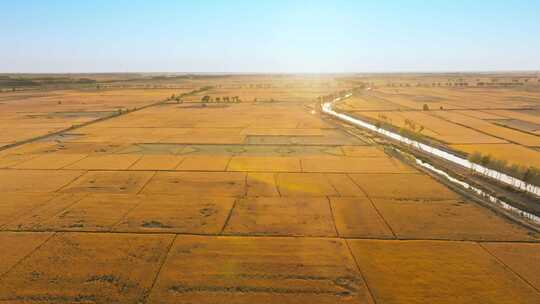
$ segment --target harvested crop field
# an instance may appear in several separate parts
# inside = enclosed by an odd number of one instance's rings
[[[347,133],[344,127],[318,113],[317,97],[348,88],[352,85],[328,76],[315,77],[232,76],[182,82],[186,89],[136,89],[114,102],[92,105],[92,109],[117,107],[139,95],[138,107],[163,92],[180,94],[189,88],[212,87],[186,96],[180,103],[176,99],[106,119],[69,131],[73,136],[55,136],[0,150],[0,303],[486,303],[540,303],[538,260],[540,253],[540,234],[456,193],[427,174],[389,154],[367,135]],[[501,152],[501,157],[517,157],[520,152],[509,147],[530,148],[468,127],[457,127],[444,135],[481,139],[486,148]],[[355,112],[382,113],[422,103],[436,94],[417,89],[423,97],[413,102],[401,95],[397,101],[384,95],[389,100],[377,109],[379,99],[371,98]],[[27,93],[30,107],[52,106],[54,98]],[[439,115],[422,112],[413,117],[424,122],[444,121]],[[438,105],[459,107],[451,95],[435,99]],[[456,149],[471,151],[477,142],[452,142]],[[455,123],[448,119],[443,127],[431,127],[434,136]],[[5,93],[5,103],[16,102],[17,93]],[[223,102],[223,97],[239,96],[240,102]],[[46,93],[60,98],[66,91]],[[357,101],[352,98],[347,106],[354,107]],[[200,101],[207,94],[213,102]],[[72,98],[83,98],[71,91]]]

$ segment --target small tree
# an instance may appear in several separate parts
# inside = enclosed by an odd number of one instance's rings
[[[530,174],[530,178],[529,179],[531,183],[535,183],[536,184],[540,183],[540,169],[531,166],[529,169]]]
[[[474,153],[470,154],[468,158],[470,162],[476,163],[480,163],[482,158],[482,156],[480,152],[476,151]]]
[[[424,104],[423,107],[423,111],[429,111],[429,106],[426,104]]]
[[[514,163],[514,164],[511,165],[509,169],[511,175],[517,177],[517,178],[521,178],[521,173],[519,165],[518,165]]]
[[[531,173],[532,173],[530,169],[532,168],[528,167],[525,167],[521,170],[523,170],[523,181],[528,182],[530,181],[531,177]]]
[[[490,164],[491,160],[491,156],[489,155],[484,155],[481,157],[481,161],[480,161],[483,166],[486,166]]]

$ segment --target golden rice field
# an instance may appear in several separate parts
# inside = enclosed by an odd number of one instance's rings
[[[0,114],[3,130],[23,130],[3,133],[1,142],[8,144],[53,132],[73,124],[87,122],[96,117],[46,117],[58,112],[112,111],[146,105],[206,86],[213,88],[187,97],[182,102],[170,101],[134,111],[0,151],[0,303],[536,303],[540,302],[540,235],[456,193],[423,172],[385,153],[383,149],[362,136],[353,136],[317,111],[316,98],[352,86],[332,78],[249,76],[234,76],[182,83],[185,89],[108,89],[101,92],[60,91],[0,93]],[[474,93],[481,97],[470,105],[458,102],[464,93],[447,90],[399,90],[399,95],[428,94],[444,97],[444,111],[422,111],[396,93],[386,89],[345,101],[347,110],[374,118],[384,112],[398,125],[404,117],[426,125],[426,134],[464,152],[482,148],[519,163],[536,159],[536,136],[490,123],[493,117],[513,117],[500,109],[489,110],[488,93]],[[201,102],[200,96],[240,96],[240,103]],[[485,111],[485,117],[467,116],[467,111]]]
[[[342,102],[339,107],[360,117],[383,122],[399,128],[411,129],[407,121],[413,122],[416,129],[412,131],[441,143],[454,150],[468,154],[479,152],[507,162],[523,166],[540,166],[540,91],[527,88],[489,88],[417,87],[413,85],[401,87],[388,87],[382,84]]]

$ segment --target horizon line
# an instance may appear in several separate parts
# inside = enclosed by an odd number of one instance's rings
[[[412,70],[400,71],[366,71],[344,72],[258,72],[254,71],[250,72],[216,72],[200,71],[196,72],[178,71],[114,71],[92,72],[19,72],[0,72],[0,75],[19,75],[23,74],[34,75],[52,74],[61,75],[76,75],[109,74],[162,74],[191,75],[274,75],[346,75],[369,74],[473,74],[478,73],[482,74],[497,73],[540,73],[540,69],[522,69],[510,70],[502,69],[500,70],[452,70],[438,71],[420,70],[416,71]]]

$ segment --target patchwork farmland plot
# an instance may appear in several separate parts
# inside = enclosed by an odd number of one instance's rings
[[[497,88],[480,90],[474,87],[459,89],[438,86],[412,85],[410,81],[406,84],[398,88],[382,86],[341,102],[338,108],[358,116],[376,121],[415,133],[419,136],[435,140],[459,152],[470,154],[477,152],[505,161],[510,165],[515,164],[521,166],[537,165],[540,155],[538,151],[540,144],[540,111],[540,96],[536,88]],[[425,76],[414,81],[430,81]]]
[[[146,105],[202,86],[208,89],[185,96],[181,102],[176,99],[99,121],[54,136],[28,142],[0,152],[0,303],[535,303],[540,302],[539,234],[457,193],[416,168],[392,156],[366,134],[352,134],[317,111],[317,97],[353,87],[350,83],[329,77],[286,76],[235,76],[182,82],[184,89],[127,89],[91,93],[53,91],[39,96],[31,92],[24,107],[40,113],[54,105],[66,112],[83,107],[82,100],[94,111]],[[436,96],[420,88],[410,88],[403,97],[386,90],[346,101],[343,105],[350,111],[373,118],[384,112],[398,124],[405,117],[426,125],[426,133],[463,151],[473,151],[479,147],[517,162],[536,157],[534,135],[529,134],[518,140],[497,132],[501,126],[487,128],[488,120],[509,118],[514,110],[489,109],[474,118],[469,112],[487,107],[487,96],[465,108],[457,102],[462,93],[449,91],[435,100],[437,106],[458,111],[450,116],[444,111],[421,112],[423,101],[413,101],[408,95]],[[3,143],[11,143],[64,127],[71,115],[57,124],[43,125],[23,134],[6,133]],[[22,104],[20,93],[6,93],[3,100]],[[223,96],[239,96],[240,102],[223,102]],[[0,117],[18,108],[10,104],[3,112],[0,104]],[[530,120],[524,113],[510,119]],[[465,120],[481,124],[462,126]],[[22,124],[20,117],[12,116],[12,121]],[[104,94],[98,103],[93,94]],[[213,102],[201,101],[207,95]]]

